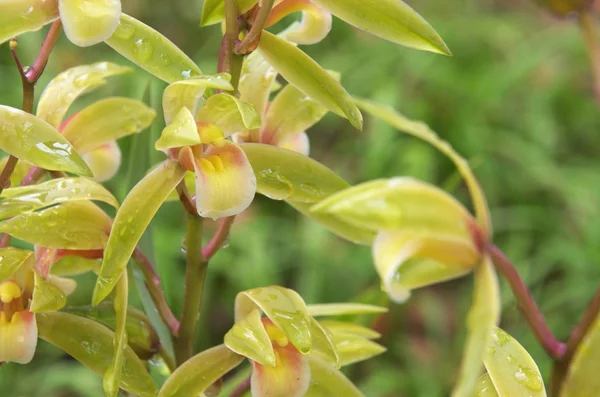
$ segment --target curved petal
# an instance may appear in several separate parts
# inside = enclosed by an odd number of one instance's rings
[[[273,367],[262,365],[256,362],[252,361],[253,369],[251,379],[251,391],[253,397],[301,397],[305,395],[310,385],[311,373],[308,363],[308,358],[290,344],[286,346],[275,346],[276,365]]]
[[[82,110],[73,117],[69,121],[62,129],[62,134],[74,147],[79,153],[84,154],[103,145],[126,136],[136,133],[148,127],[156,117],[156,112],[141,101],[122,97],[112,97],[98,101]]]
[[[253,310],[243,319],[235,323],[231,330],[226,333],[223,344],[236,353],[255,361],[262,365],[266,365],[274,367],[276,364],[276,359],[271,340],[261,320],[260,312],[257,310]]]
[[[60,15],[64,28],[66,34],[70,41],[79,46],[85,47],[93,45],[103,41],[112,35],[118,25],[121,12],[121,0],[58,0]]]
[[[155,142],[155,149],[160,150],[169,150],[167,149],[187,146],[193,146],[202,143],[194,117],[191,112],[187,107],[182,107],[172,120],[171,123],[164,128],[159,139]]]
[[[77,66],[69,69],[56,76],[46,87],[42,93],[39,100],[36,115],[47,122],[54,127],[58,127],[61,123],[69,107],[77,97],[84,93],[87,93],[107,83],[104,78],[125,73],[132,71],[131,68],[108,62],[100,62],[94,64]]]
[[[322,326],[326,328],[334,335],[344,335],[346,334],[358,336],[367,339],[377,339],[381,337],[380,333],[370,328],[368,328],[359,324],[333,320],[322,320],[318,322],[320,322]]]
[[[192,114],[196,114],[198,110],[198,105],[206,90],[208,88],[232,91],[233,87],[230,82],[231,76],[226,73],[211,75],[203,75],[187,79],[174,82],[167,87],[164,92],[162,101],[165,123],[169,125],[182,107],[186,107]]]
[[[3,0],[0,4],[0,44],[25,32],[36,31],[46,24],[58,19],[58,13],[57,0]]]
[[[261,126],[261,116],[252,105],[241,100],[229,94],[217,94],[208,98],[201,107],[195,118],[197,122],[216,125],[223,131],[225,138],[244,129],[254,129]]]
[[[306,306],[303,300],[295,291],[285,288],[277,286],[268,286],[270,287],[258,288],[241,292],[236,296],[235,305],[235,315],[236,321],[243,319],[251,312],[257,308],[259,308],[291,342],[301,353],[308,353],[312,346],[312,339],[310,329],[311,320],[306,310]]]
[[[4,281],[9,278],[27,261],[34,261],[33,251],[23,250],[11,247],[5,247],[0,249],[0,282]]]
[[[38,334],[36,319],[34,314],[26,310],[14,313],[9,321],[4,312],[0,312],[0,362],[16,362],[22,364],[28,364],[32,359],[36,350]]]
[[[121,157],[122,157],[120,149],[118,145],[115,141],[111,141],[81,156],[91,170],[95,179],[99,182],[103,182],[109,180],[118,172],[121,162]]]
[[[277,72],[275,70],[258,51],[254,51],[244,59],[239,84],[240,100],[248,103],[254,106],[257,112],[262,115],[265,111],[271,91],[277,76]]]
[[[49,281],[44,280],[36,271],[34,275],[35,283],[30,309],[33,313],[51,312],[60,310],[66,303],[66,296],[60,288]]]
[[[310,143],[309,138],[305,131],[297,134],[286,140],[278,144],[279,147],[299,153],[305,156],[309,156],[310,150]]]
[[[343,365],[340,361],[340,357],[338,353],[337,347],[331,332],[312,317],[310,319],[311,325],[310,329],[312,340],[311,354],[317,354],[320,358],[337,367]]]
[[[308,361],[311,372],[311,385],[305,396],[308,397],[364,397],[360,390],[336,368],[314,356],[308,356]]]
[[[196,205],[198,212],[201,216],[215,219],[238,214],[247,208],[253,200],[256,190],[256,178],[244,151],[237,145],[226,140],[220,140],[220,146],[211,145],[202,157],[194,162],[196,181]]]
[[[265,27],[271,26],[286,16],[294,12],[302,11],[302,18],[301,22],[294,22],[285,30],[278,35],[297,44],[314,44],[319,42],[324,39],[331,30],[332,22],[332,16],[328,11],[309,0],[284,0],[274,7],[270,14]]]
[[[378,314],[387,312],[388,308],[380,306],[358,303],[332,303],[330,304],[315,304],[307,305],[307,309],[310,316],[341,316],[350,315],[373,314]]]
[[[477,397],[499,397],[494,385],[488,373],[485,373],[479,377],[478,381],[476,386],[474,395]]]
[[[362,337],[355,334],[334,332],[336,333],[332,333],[332,337],[339,355],[339,366],[344,366],[365,360],[384,353],[387,349],[377,343]]]

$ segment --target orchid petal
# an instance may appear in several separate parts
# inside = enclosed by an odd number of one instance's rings
[[[330,304],[315,304],[307,305],[307,309],[310,316],[338,316],[349,315],[372,314],[377,314],[384,313],[388,311],[386,307],[357,303],[332,303]]]
[[[119,146],[115,141],[111,141],[81,156],[91,170],[95,179],[99,182],[103,182],[109,180],[117,173],[121,163],[121,152]]]
[[[182,107],[170,124],[164,128],[160,137],[155,144],[155,149],[160,150],[166,150],[179,147],[196,145],[202,143],[198,131],[194,117],[191,112],[187,107]]]
[[[270,287],[258,288],[241,292],[236,296],[235,305],[235,314],[236,322],[246,317],[249,313],[258,308],[264,312],[267,317],[271,320],[300,352],[307,353],[311,350],[312,342],[311,331],[311,321],[306,309],[306,305],[302,299],[295,291],[285,288],[277,286],[268,286]]]
[[[471,240],[457,238],[451,235],[437,234],[424,234],[416,232],[382,232],[377,237],[373,245],[373,256],[376,269],[381,278],[383,288],[395,302],[403,302],[409,298],[411,290],[462,276],[472,270],[479,260],[479,253]]]
[[[368,339],[377,339],[381,337],[380,333],[370,328],[368,328],[359,324],[340,321],[332,320],[320,320],[321,325],[326,328],[330,331],[332,335],[341,335],[348,334],[357,336]],[[309,306],[309,312],[310,310],[310,304]]]
[[[11,320],[7,320],[5,312],[0,313],[0,362],[16,362],[22,364],[28,364],[32,359],[36,350],[38,333],[35,315],[29,311],[24,311],[13,313]]]
[[[24,250],[19,249],[11,247],[0,248],[0,283],[11,277],[26,261],[33,262],[34,258],[32,251]]]
[[[230,82],[231,76],[226,73],[211,75],[204,75],[198,76],[184,80],[177,81],[169,85],[164,91],[162,101],[165,123],[169,125],[182,107],[186,107],[192,114],[196,114],[198,110],[198,105],[204,94],[207,88],[232,91],[233,87]]]
[[[60,16],[66,34],[70,41],[79,46],[84,47],[93,45],[101,42],[111,36],[118,25],[121,12],[121,0],[88,0],[84,1],[76,0],[58,0]]]
[[[196,205],[198,212],[201,216],[215,219],[238,214],[247,208],[253,200],[256,190],[256,178],[244,152],[238,145],[222,139],[219,146],[211,145],[201,158],[194,162],[196,181]]]
[[[260,312],[257,310],[252,310],[246,317],[241,320],[236,322],[230,331],[225,335],[224,344],[230,349],[236,353],[255,361],[262,365],[266,365],[274,367],[276,364],[276,359],[271,340],[270,339],[261,320]]]
[[[156,112],[142,102],[134,99],[119,97],[111,97],[99,101],[85,108],[73,117],[69,121],[62,129],[62,133],[80,154],[84,154],[103,145],[118,139],[138,132],[148,127],[156,117]]]
[[[55,275],[49,274],[47,280],[56,287],[61,290],[64,295],[69,296],[75,291],[77,286],[77,282],[70,278],[60,277]]]
[[[304,396],[310,386],[311,372],[308,363],[308,359],[294,347],[290,343],[286,346],[275,346],[276,365],[274,367],[262,365],[256,362],[252,362],[253,368],[251,379],[251,391],[253,397],[300,397]]]
[[[274,7],[270,14],[265,27],[271,26],[286,16],[297,11],[302,11],[302,20],[291,24],[288,28],[279,34],[281,37],[298,44],[314,44],[319,42],[324,39],[331,30],[332,22],[332,16],[328,11],[309,0],[284,0]]]
[[[3,0],[0,4],[0,44],[23,33],[27,32],[36,31],[46,24],[58,19],[58,9],[56,0]]]
[[[69,251],[64,255],[59,257],[60,254],[57,254],[56,262],[52,265],[51,274],[59,276],[73,276],[86,273],[91,270],[95,272],[99,271],[103,254],[103,250],[57,250],[60,251]],[[78,252],[84,252],[95,253],[95,255],[87,257],[78,255]]]
[[[286,140],[279,143],[278,146],[284,149],[290,150],[301,154],[305,156],[309,156],[310,150],[310,143],[309,138],[306,132],[302,132],[297,134]]]
[[[383,353],[388,349],[370,340],[354,334],[346,333],[339,333],[332,333],[332,337],[339,355],[339,366],[344,366],[363,361]]]
[[[340,359],[334,338],[329,330],[320,323],[311,317],[310,319],[311,325],[310,329],[312,340],[311,354],[317,354],[320,358],[337,367],[341,366]]]
[[[485,373],[479,377],[478,381],[476,386],[474,395],[477,397],[500,397],[497,392],[493,383],[488,373]]]
[[[35,283],[30,309],[34,313],[40,313],[57,311],[64,307],[67,301],[66,296],[61,289],[53,283],[45,280],[35,271],[34,277]]]
[[[259,114],[264,114],[273,85],[276,81],[277,73],[275,70],[257,50],[246,57],[243,64],[239,84],[240,100],[253,105]]]
[[[365,397],[358,388],[337,369],[324,361],[314,356],[307,356],[311,372],[311,385],[304,397],[336,397],[340,396],[347,397]]]
[[[244,129],[254,129],[261,126],[261,117],[254,106],[228,94],[217,94],[208,98],[203,104],[195,118],[197,122],[215,125],[221,129],[225,137],[229,136]]]
[[[131,72],[131,68],[107,62],[102,62],[93,64],[77,66],[69,69],[56,76],[46,87],[42,93],[39,100],[36,115],[47,122],[54,127],[58,127],[62,121],[68,109],[75,99],[82,94],[87,93],[105,84],[105,78],[111,76]]]

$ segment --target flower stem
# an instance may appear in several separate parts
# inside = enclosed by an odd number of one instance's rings
[[[556,339],[546,323],[544,317],[531,295],[527,287],[519,275],[515,267],[496,245],[489,244],[488,251],[498,272],[504,277],[509,284],[520,306],[522,312],[533,331],[538,341],[551,357],[556,360],[560,359],[565,353],[566,348],[565,344]]]
[[[247,377],[236,387],[230,395],[230,397],[240,397],[244,395],[249,389],[250,391],[251,383],[251,378]]]
[[[177,185],[176,190],[178,194],[180,200],[183,206],[187,213],[191,216],[197,216],[197,210],[195,205],[189,193],[184,179]]]
[[[43,43],[40,51],[33,64],[27,72],[26,77],[31,84],[35,84],[41,76],[47,64],[49,57],[62,30],[62,24],[59,18],[51,26]]]
[[[177,335],[179,331],[179,322],[171,310],[167,302],[161,285],[161,281],[152,264],[146,255],[142,252],[140,248],[136,247],[132,255],[133,260],[138,264],[144,276],[146,286],[161,318],[163,322],[168,328],[172,335]]]
[[[179,366],[190,358],[193,354],[193,347],[202,298],[208,263],[202,255],[202,225],[203,219],[196,215],[188,215],[186,245],[186,276],[184,298],[179,333],[174,339],[174,346],[176,363]]]
[[[235,51],[235,45],[239,32],[239,12],[236,0],[225,0],[226,31],[222,39],[218,62],[218,71],[221,73],[225,72],[231,74],[231,83],[235,91],[237,91],[243,62],[243,57],[236,54]]]
[[[222,218],[219,226],[217,230],[209,242],[202,250],[202,254],[205,259],[208,260],[213,257],[216,253],[224,244],[228,236],[235,219],[235,216],[229,216],[231,217]]]
[[[258,12],[249,32],[242,42],[238,42],[235,47],[235,51],[237,54],[246,55],[254,51],[258,47],[262,31],[267,21],[274,4],[275,0],[263,0],[262,4]]]
[[[585,10],[580,13],[579,20],[579,25],[584,37],[591,64],[594,81],[593,86],[597,101],[600,101],[600,49],[598,41],[593,12],[590,10]]]

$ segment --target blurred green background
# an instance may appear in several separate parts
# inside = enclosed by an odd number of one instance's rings
[[[514,261],[558,338],[566,338],[600,282],[600,224],[598,220],[600,119],[592,91],[592,77],[583,41],[575,24],[554,18],[533,3],[510,0],[413,0],[408,2],[430,21],[447,43],[455,56],[445,57],[403,48],[362,33],[335,19],[331,34],[320,44],[302,48],[326,68],[341,71],[343,85],[353,94],[388,103],[412,118],[425,121],[470,161],[488,197],[495,228],[495,242]],[[199,350],[217,344],[232,324],[233,301],[237,291],[279,283],[296,289],[308,303],[347,301],[388,303],[379,288],[369,249],[342,241],[284,204],[258,196],[251,208],[237,220],[227,247],[216,256],[210,266],[197,346]],[[380,330],[389,353],[351,367],[347,373],[369,397],[446,396],[456,379],[465,332],[463,325],[471,297],[471,276],[459,280],[420,290],[403,306],[390,305],[390,314],[370,321]],[[439,184],[468,204],[467,194],[451,164],[427,145],[397,132],[380,122],[368,119],[364,133],[357,133],[346,121],[331,114],[310,131],[312,156],[338,172],[351,183],[406,174]],[[33,363],[27,366],[8,364],[0,369],[0,396],[102,396],[101,378],[41,341]],[[207,74],[215,71],[220,35],[219,27],[198,28],[201,5],[199,0],[144,1],[124,0],[123,10],[157,29],[186,51]],[[184,266],[182,247],[185,215],[177,203],[165,204],[152,225],[153,254],[169,301],[176,312],[181,308]],[[129,64],[105,45],[77,49],[62,36],[36,91],[37,97],[51,78],[68,67],[103,60]],[[77,101],[72,112],[101,97],[116,95],[141,98],[149,86],[150,97],[156,98],[164,86],[137,68],[133,74],[112,78],[107,86]],[[509,290],[503,285],[503,326],[531,352],[547,378],[550,361],[532,337]],[[6,43],[0,47],[0,103],[20,108],[21,86]],[[107,185],[122,200],[131,180],[138,181],[145,170],[127,158],[136,137],[119,141],[125,157],[120,174]],[[20,37],[18,51],[24,64],[31,64],[47,29]],[[70,300],[71,305],[88,305],[93,276],[81,277],[79,290]],[[148,154],[154,163],[163,157],[148,150],[149,130],[138,136],[134,150]],[[140,304],[134,289],[131,300]]]

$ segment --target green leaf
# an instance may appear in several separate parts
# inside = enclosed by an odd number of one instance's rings
[[[597,371],[597,366],[600,355],[600,316],[598,316],[579,345],[572,359],[567,376],[565,379],[560,396],[565,397],[572,397],[595,396],[600,388],[600,378]]]
[[[375,117],[379,118],[398,130],[418,138],[430,144],[450,159],[455,165],[464,179],[469,189],[475,210],[475,214],[483,232],[491,239],[491,224],[487,202],[484,194],[476,178],[467,161],[454,150],[451,145],[439,138],[435,132],[430,129],[427,125],[421,122],[411,120],[402,115],[389,106],[381,105],[366,100],[354,98],[355,102],[361,109]]]
[[[87,0],[83,1],[77,0],[59,0],[59,7],[61,19],[64,29],[66,35],[70,41],[79,46],[90,46],[101,42],[110,36],[114,31],[118,24],[121,11],[121,0]]]
[[[479,377],[475,390],[474,396],[479,397],[499,397],[498,393],[497,393],[494,385],[488,373],[486,373]]]
[[[218,23],[222,21],[225,17],[224,4],[224,0],[205,0],[203,6],[201,19],[200,26],[205,26]],[[236,0],[239,12],[244,13],[254,6],[259,0]]]
[[[304,397],[336,397],[340,396],[347,397],[365,397],[358,388],[337,369],[324,361],[314,356],[308,355],[308,360],[311,372],[311,385]]]
[[[385,230],[398,231],[411,229],[432,231],[438,233],[445,233],[471,239],[471,232],[469,228],[469,221],[472,217],[459,202],[440,188],[409,177],[397,177],[370,181],[346,189],[328,197],[310,209],[315,212],[332,214],[349,223],[361,227],[373,230]]]
[[[362,130],[362,116],[349,94],[334,77],[311,58],[292,44],[266,31],[263,31],[258,49],[268,62],[289,82],[305,94],[333,112],[348,119],[356,129]]]
[[[160,137],[155,144],[155,149],[160,150],[167,150],[171,148],[177,148],[185,146],[192,146],[202,143],[198,131],[196,123],[192,114],[187,107],[182,107],[170,124],[165,127]]]
[[[252,143],[242,143],[238,145],[244,150],[257,178],[257,191],[272,199],[281,200],[288,200],[306,203],[315,203],[332,194],[349,187],[347,183],[330,169],[316,161],[299,153],[269,145]]]
[[[0,282],[4,281],[9,278],[27,261],[31,261],[32,265],[34,259],[32,251],[24,250],[19,249],[11,247],[0,248]]]
[[[208,88],[230,91],[232,91],[233,87],[230,82],[231,76],[226,73],[211,75],[203,75],[184,80],[177,81],[169,85],[164,92],[162,102],[166,125],[171,123],[182,107],[186,107],[194,116],[197,112],[199,103]]]
[[[197,396],[218,380],[224,375],[240,364],[245,358],[237,354],[228,349],[225,345],[219,345],[196,355],[177,368],[167,380],[159,392],[157,397],[184,397]]]
[[[91,171],[70,143],[53,127],[39,118],[24,111],[6,106],[0,104],[0,149],[5,151],[23,160],[45,169],[70,172],[86,176],[92,176]]]
[[[331,320],[322,320],[318,322],[320,322],[322,326],[328,329],[334,335],[348,334],[357,336],[368,339],[376,339],[382,336],[381,334],[374,330],[358,324],[341,321]],[[308,305],[309,311],[310,313],[312,305]]]
[[[86,200],[94,200],[104,202],[118,209],[119,204],[113,195],[105,188],[100,184],[91,179],[79,177],[80,178],[59,178],[55,179],[35,185],[11,188],[3,190],[0,196],[2,199],[0,202],[0,219],[4,219],[12,216],[30,212],[57,204],[67,202]]]
[[[485,366],[498,394],[502,396],[513,396],[546,397],[546,393],[541,374],[536,364],[527,351],[513,338],[500,328],[494,328],[491,334],[491,340],[483,359]],[[586,394],[578,394],[582,396]]]
[[[185,172],[177,162],[167,161],[156,168],[134,187],[124,201],[115,218],[106,249],[100,273],[93,294],[93,305],[99,304],[112,290],[126,267],[128,261],[142,235],[158,210],[169,194],[183,178]]]
[[[313,1],[344,21],[362,30],[387,40],[413,48],[448,55],[452,55],[441,38],[428,22],[409,6],[401,0],[313,0]]]
[[[307,309],[310,316],[339,316],[350,315],[373,314],[378,314],[387,312],[388,308],[384,307],[359,303],[332,303],[330,304],[315,304],[307,305]]]
[[[261,126],[261,116],[256,110],[253,105],[244,102],[229,94],[222,93],[214,95],[208,98],[201,107],[195,118],[197,122],[202,122],[218,126],[223,132],[225,137],[245,129],[253,129]]]
[[[310,318],[307,312],[306,305],[302,299],[295,291],[278,286],[268,286],[270,287],[258,288],[249,290],[238,293],[235,302],[235,317],[237,322],[247,317],[249,313],[256,309],[260,309],[284,334],[297,349],[303,353],[307,353],[311,350],[312,342],[310,327]]]
[[[35,285],[31,302],[30,311],[34,313],[40,313],[57,311],[65,306],[67,299],[62,290],[50,282],[43,279],[36,271],[34,274]]]
[[[339,355],[339,365],[344,366],[363,361],[383,353],[388,349],[370,340],[354,334],[332,332],[332,338]]]
[[[119,387],[122,374],[124,356],[125,348],[128,342],[126,329],[128,308],[128,274],[125,270],[122,274],[116,286],[115,291],[113,305],[116,317],[115,325],[114,350],[112,363],[104,374],[103,381],[103,386],[107,397],[116,397],[119,392]]]
[[[3,0],[0,4],[0,44],[25,32],[37,31],[46,24],[56,20],[59,16],[56,0],[49,1],[45,0]]]
[[[293,201],[287,201],[288,204],[307,217],[318,223],[335,234],[343,238],[356,244],[367,245],[371,245],[376,236],[376,232],[364,228],[358,227],[342,220],[339,217],[328,214],[315,213],[310,210],[313,205],[312,203],[304,203]]]
[[[49,248],[66,249],[102,249],[106,244],[111,223],[111,219],[98,207],[89,201],[74,201],[60,204],[37,212],[25,213],[4,221],[0,223],[0,232],[9,234],[15,237],[33,244]]]
[[[131,71],[131,68],[107,62],[100,62],[94,64],[77,66],[69,69],[56,76],[46,87],[42,93],[39,100],[36,115],[47,122],[55,128],[60,125],[70,106],[78,97],[84,93],[88,93],[93,90],[106,84],[105,78],[115,75],[123,74]]]
[[[497,276],[490,258],[486,255],[481,263],[475,271],[473,302],[467,317],[467,338],[465,345],[459,377],[456,385],[452,393],[452,397],[473,397],[478,379],[481,373],[485,351],[492,337],[492,331],[498,324],[501,310],[499,288]]]
[[[156,112],[142,102],[133,99],[120,97],[114,97],[101,100],[85,108],[71,119],[62,131],[63,136],[68,139],[79,153],[86,153],[114,140],[136,133],[148,127],[156,117]]]
[[[89,368],[102,376],[111,365],[112,357],[114,333],[104,326],[92,320],[62,312],[40,313],[36,317],[38,327],[39,337],[63,350]],[[126,346],[124,352],[123,368],[120,387],[133,394],[143,397],[154,397],[157,391],[152,379],[146,370],[145,365],[137,356],[132,349]]]
[[[231,330],[227,332],[224,339],[224,343],[229,349],[238,354],[264,365],[275,367],[276,363],[276,358],[271,340],[262,322],[259,310],[254,309],[246,317],[235,323]]]
[[[200,68],[179,48],[160,33],[129,15],[122,13],[119,24],[112,36],[104,41],[116,51],[129,60],[158,78],[170,83],[202,74]]]
[[[130,306],[127,308],[126,329],[128,343],[138,356],[142,359],[146,360],[151,358],[158,351],[159,347],[158,337],[149,320],[144,313]],[[80,307],[69,307],[63,310],[75,315],[89,318],[103,324],[112,330],[116,330],[116,315],[112,303],[108,302],[104,302],[95,307],[88,306]],[[54,270],[55,264],[52,270]]]

